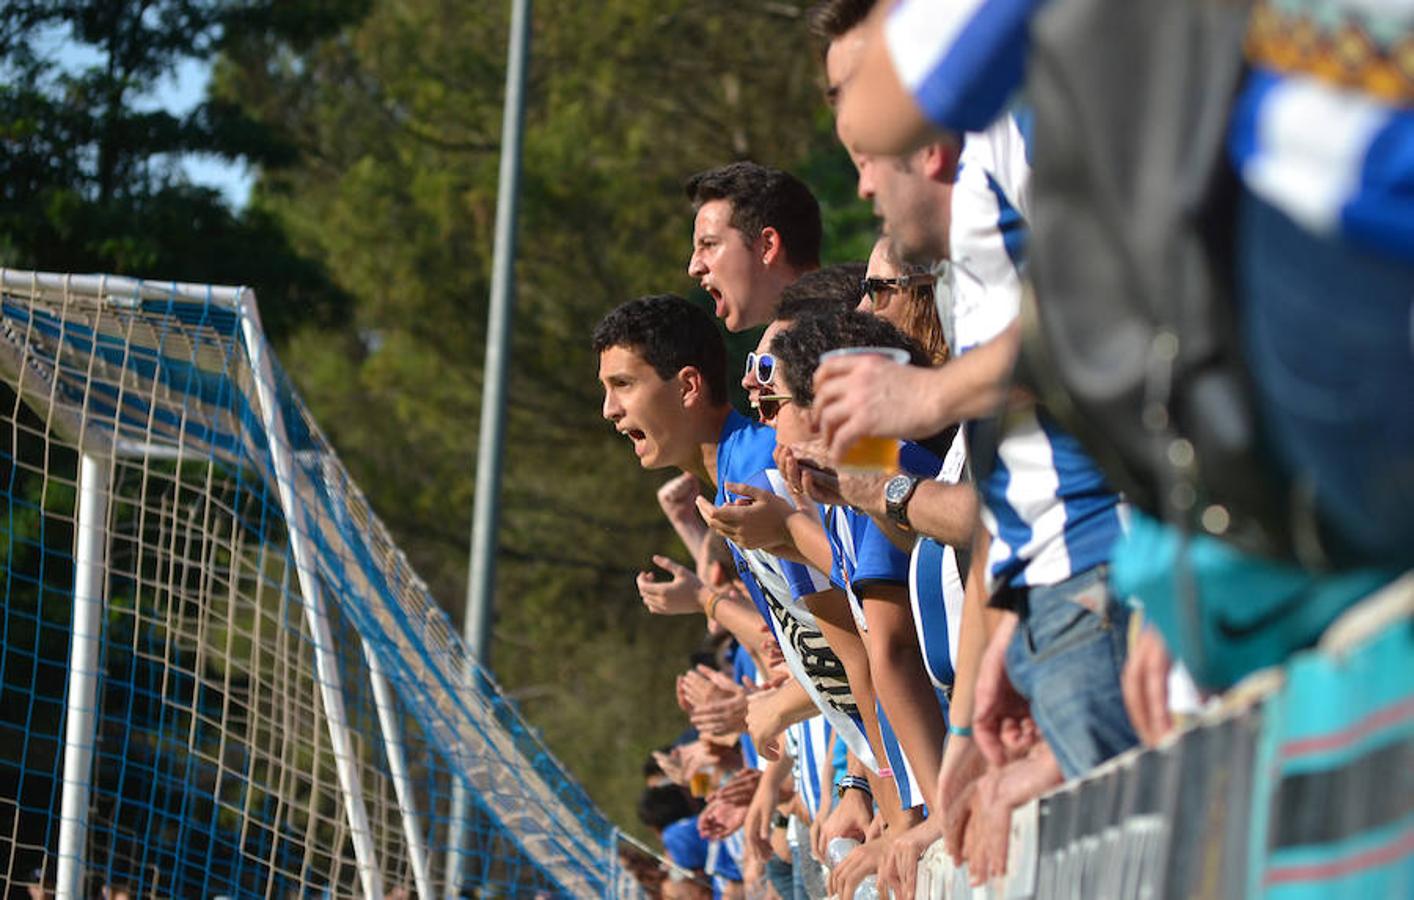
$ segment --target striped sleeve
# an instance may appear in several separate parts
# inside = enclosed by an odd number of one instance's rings
[[[999,115],[1023,81],[1030,19],[1045,0],[903,0],[892,10],[884,26],[884,37],[897,74],[926,117],[941,129],[957,132],[980,131]]]
[[[1408,262],[1414,262],[1414,110],[1392,108],[1361,92],[1338,88],[1309,77],[1289,77],[1258,69],[1250,76],[1235,107],[1229,133],[1229,153],[1247,188],[1316,235],[1343,235],[1371,250]]]

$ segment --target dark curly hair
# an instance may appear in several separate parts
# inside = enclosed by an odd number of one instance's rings
[[[818,314],[805,316],[773,337],[771,349],[782,367],[782,376],[796,403],[809,407],[813,402],[813,379],[822,353],[831,350],[850,347],[889,347],[907,350],[913,365],[928,366],[928,357],[919,345],[888,322],[875,316],[851,310],[837,314]]]
[[[831,265],[805,274],[783,290],[775,318],[782,320],[793,320],[805,315],[827,310],[833,312],[854,309],[861,300],[861,282],[868,266],[859,262],[848,262]]]
[[[780,234],[786,257],[792,265],[802,268],[818,265],[822,240],[822,224],[819,204],[812,192],[801,180],[786,172],[747,161],[740,161],[694,174],[685,182],[685,192],[696,210],[711,200],[728,200],[732,206],[730,225],[743,234],[748,243],[755,241],[766,227],[773,227]]]
[[[728,402],[725,342],[713,317],[707,311],[678,295],[665,294],[646,296],[623,303],[605,316],[594,329],[591,345],[596,356],[615,346],[631,349],[645,360],[662,379],[672,379],[683,367],[694,367],[701,373],[708,387],[712,402],[719,405]]]

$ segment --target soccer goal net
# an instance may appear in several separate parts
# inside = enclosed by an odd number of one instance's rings
[[[629,891],[617,866],[617,834],[478,665],[352,481],[271,354],[251,290],[0,270],[0,552],[4,558],[4,605],[0,652],[0,874],[13,885],[43,880],[62,897],[93,896],[104,887],[136,896],[603,896]]]

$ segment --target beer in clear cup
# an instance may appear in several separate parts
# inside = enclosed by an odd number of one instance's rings
[[[870,472],[893,472],[899,469],[900,442],[896,439],[872,436],[864,436],[857,439],[846,448],[838,463],[840,470]],[[909,353],[901,348],[881,347],[850,347],[831,350],[821,354],[819,360],[822,365],[830,358],[864,355],[877,355],[886,357],[904,366],[912,362]]]
[[[690,779],[690,792],[693,797],[698,798],[704,798],[710,793],[712,785],[711,774],[710,770],[699,770],[692,775]]]

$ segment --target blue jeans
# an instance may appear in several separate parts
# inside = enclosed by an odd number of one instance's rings
[[[767,879],[775,889],[777,894],[783,898],[794,898],[793,871],[792,863],[781,859],[773,853],[767,861],[765,868]]]
[[[810,900],[810,893],[807,887],[807,866],[818,866],[810,856],[810,852],[807,845],[803,844],[792,845],[792,894],[781,894],[783,900]],[[808,826],[805,836],[808,842]]]
[[[1373,564],[1406,568],[1414,563],[1414,334],[1414,267],[1361,249],[1336,236],[1316,236],[1252,194],[1243,195],[1239,219],[1238,287],[1243,341],[1256,392],[1259,416],[1274,461],[1284,477],[1313,491],[1320,518],[1334,540],[1328,550],[1339,564]]]
[[[1019,612],[1020,620],[1005,655],[1007,673],[1016,690],[1030,702],[1031,714],[1067,778],[1079,776],[1103,761],[1139,743],[1124,707],[1120,678],[1127,652],[1128,606],[1115,600],[1108,589],[1106,567],[1099,566],[1059,583],[1030,589]]]

